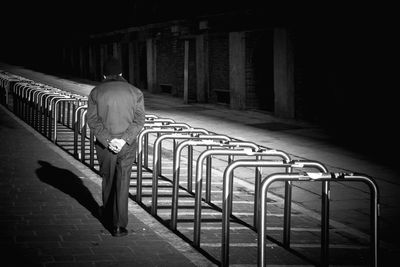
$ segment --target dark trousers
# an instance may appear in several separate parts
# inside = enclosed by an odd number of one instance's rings
[[[136,145],[125,145],[117,155],[107,148],[98,143],[96,143],[97,158],[99,162],[102,179],[102,198],[106,223],[111,224],[110,226],[119,227],[126,227],[128,223],[128,203],[129,189],[132,167],[134,163],[136,155]]]

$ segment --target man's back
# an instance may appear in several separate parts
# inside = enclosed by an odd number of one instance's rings
[[[120,137],[133,121],[135,112],[137,107],[136,104],[143,96],[142,92],[137,88],[127,82],[118,80],[109,80],[95,87],[91,93],[97,104],[97,113],[103,122],[104,125],[113,137]]]

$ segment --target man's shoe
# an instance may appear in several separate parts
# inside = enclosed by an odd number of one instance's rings
[[[122,227],[114,227],[112,233],[113,236],[118,237],[124,236],[128,234],[128,232],[126,228]]]

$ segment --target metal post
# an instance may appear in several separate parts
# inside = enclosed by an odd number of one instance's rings
[[[153,154],[153,163],[152,196],[152,204],[151,211],[152,215],[156,215],[157,211],[158,187],[158,178],[160,174],[157,167],[159,164],[159,159],[161,156],[161,142],[167,138],[174,139],[184,139],[201,138],[199,137],[195,137],[191,134],[207,134],[208,132],[203,129],[190,129],[186,130],[181,130],[171,134],[162,135],[155,140],[153,148],[154,149]]]
[[[66,98],[61,98],[61,97],[56,100],[55,99],[54,106],[54,123],[53,138],[53,142],[56,143],[57,137],[57,118],[59,114],[57,113],[59,113],[57,109],[58,103],[65,103],[67,101],[75,101],[75,99],[72,99],[68,97]],[[65,108],[65,105],[64,106]]]
[[[191,147],[196,146],[206,146],[207,150],[211,147],[228,147],[232,146],[241,147],[250,147],[256,150],[259,148],[256,144],[249,142],[242,142],[230,141],[230,137],[223,135],[211,135],[207,136],[184,141],[178,146],[174,154],[173,173],[173,187],[172,202],[171,217],[170,228],[175,231],[177,224],[178,195],[180,174],[180,158],[181,152],[185,146]],[[198,159],[197,161],[196,172],[196,176],[197,177],[198,165]],[[196,184],[197,184],[197,178],[196,177]]]
[[[87,110],[84,110],[81,115],[81,121],[82,125],[81,130],[81,162],[85,163],[85,158],[86,150],[85,152],[86,139],[87,125],[85,120],[84,122],[84,117],[86,113]]]
[[[79,159],[78,148],[79,131],[81,124],[81,110],[86,109],[87,109],[87,105],[83,105],[76,108],[74,112],[73,126],[74,132],[74,157],[78,159]]]
[[[227,167],[224,172],[223,185],[223,210],[222,237],[222,266],[227,266],[229,263],[229,228],[230,220],[229,220],[232,203],[232,196],[231,185],[233,182],[233,178],[231,174],[235,168],[240,167],[267,167],[302,168],[311,168],[309,167],[317,168],[319,171],[327,169],[320,163],[315,161],[293,161],[289,162],[281,161],[282,162],[276,161],[239,160],[234,162]],[[263,217],[264,213],[262,213],[258,216]]]
[[[330,196],[330,185],[328,181],[323,181],[322,184],[322,192],[321,201],[322,205],[321,210],[321,265],[323,266],[327,266],[329,265],[328,261],[329,257],[329,210],[330,204],[329,206]]]
[[[378,266],[378,219],[379,213],[378,190],[376,182],[371,178],[365,175],[361,174],[325,173],[316,174],[306,173],[292,173],[288,174],[284,173],[276,173],[266,177],[262,182],[260,197],[261,200],[260,205],[260,214],[263,215],[259,217],[260,221],[260,227],[258,233],[258,266],[266,266],[265,257],[265,244],[266,236],[265,232],[266,222],[266,201],[268,188],[274,181],[312,181],[331,182],[329,181],[346,182],[352,181],[363,182],[369,186],[371,194],[371,201],[370,199],[371,211],[370,215],[371,221],[371,239],[370,243],[371,251],[371,266],[376,267]],[[329,263],[327,259],[325,263]]]
[[[89,131],[89,141],[90,155],[89,164],[90,168],[94,169],[94,135],[93,131]]]
[[[174,159],[173,170],[174,168],[173,177],[173,187],[172,202],[171,217],[170,228],[175,231],[177,224],[177,217],[178,201],[178,197],[180,169],[180,158],[181,152],[185,146],[202,146],[211,147],[215,146],[219,147],[224,146],[228,147],[231,146],[238,146],[243,145],[243,147],[254,147],[258,148],[258,146],[253,143],[247,142],[230,142],[230,137],[223,135],[211,135],[207,136],[201,136],[195,139],[182,142],[177,148]],[[196,189],[195,196],[198,191],[197,178],[196,179]],[[198,167],[198,158],[196,168],[196,177],[197,177]]]
[[[202,167],[204,160],[208,157],[212,155],[239,155],[248,156],[267,155],[273,157],[279,157],[285,160],[289,161],[290,159],[287,154],[281,151],[272,150],[268,150],[260,152],[255,152],[252,150],[244,148],[245,149],[232,150],[234,149],[223,149],[207,150],[201,153],[197,160],[196,169],[196,179],[195,202],[195,207],[194,230],[194,246],[199,246],[200,242],[201,220],[201,204],[202,180],[203,182],[202,173]]]
[[[157,127],[145,129],[142,129],[138,136],[137,141],[138,145],[137,154],[137,188],[136,201],[140,203],[141,203],[142,197],[142,177],[143,167],[148,168],[148,166],[144,164],[143,163],[143,156],[145,150],[148,149],[148,144],[143,142],[145,141],[144,140],[148,142],[147,139],[148,134],[153,133],[172,133],[177,131],[175,124],[170,124],[166,125],[157,125]],[[180,129],[181,126],[186,127],[185,124],[178,124]]]

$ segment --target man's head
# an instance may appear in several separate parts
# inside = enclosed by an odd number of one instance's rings
[[[107,59],[104,64],[103,73],[106,76],[110,76],[122,74],[122,68],[121,63],[117,58],[111,57]]]

